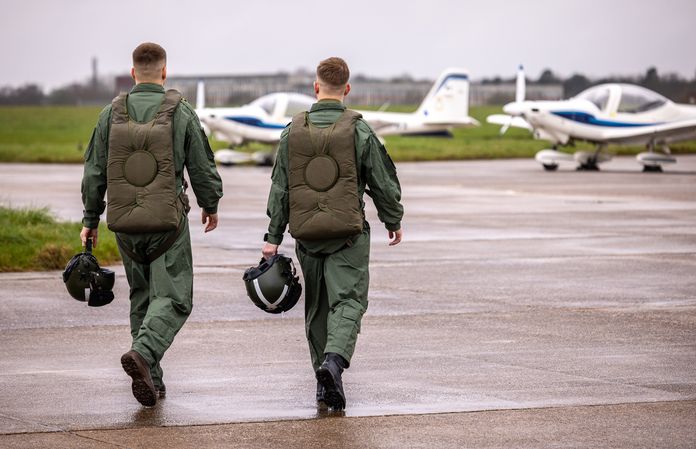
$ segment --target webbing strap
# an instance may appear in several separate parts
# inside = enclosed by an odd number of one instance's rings
[[[309,112],[306,112],[305,121],[305,126],[308,126],[310,139],[314,153],[318,155],[321,154],[326,154],[328,149],[328,145],[331,138],[336,125],[340,119],[343,115],[337,121],[332,124],[327,128],[317,128],[309,119]],[[323,137],[323,141],[321,144],[321,146],[317,145],[316,138],[317,131]]]
[[[125,123],[129,121],[129,118],[127,110],[127,101],[128,93],[120,93],[112,102],[112,123]]]
[[[170,89],[166,91],[166,92],[162,102],[158,111],[154,119],[158,124],[166,123],[169,117],[171,117],[176,109],[182,97],[181,93],[174,89]]]
[[[120,238],[118,233],[115,233],[116,239],[120,249],[136,262],[142,265],[148,265],[150,264],[161,256],[174,244],[181,233],[183,227],[180,223],[176,231],[172,232],[168,238],[158,246],[156,250],[149,254],[144,258],[132,251]]]
[[[355,241],[360,234],[347,239],[344,245],[334,252],[330,254],[317,253],[309,251],[298,241],[296,241],[298,249],[304,254],[314,258],[323,259],[331,255],[341,251],[354,245]]]

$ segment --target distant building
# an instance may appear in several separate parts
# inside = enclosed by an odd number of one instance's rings
[[[503,82],[505,83],[493,84],[472,83],[470,90],[470,105],[474,106],[485,105],[502,105],[515,100],[516,90],[516,82]],[[563,84],[543,84],[545,85],[527,83],[525,91],[525,99],[530,100],[559,100],[563,98]]]
[[[299,71],[294,73],[281,72],[273,74],[225,75],[175,76],[167,78],[167,87],[179,90],[194,105],[196,101],[197,82],[202,80],[205,84],[206,106],[215,107],[245,104],[265,94],[275,92],[296,92],[313,96],[312,84],[315,78],[314,73]],[[418,105],[428,92],[434,81],[430,80],[412,80],[407,78],[389,79],[375,79],[357,75],[351,80],[352,88],[349,99],[351,105],[380,106],[387,104],[396,105]],[[470,87],[470,105],[502,104],[515,100],[515,83],[485,84],[473,82]],[[540,100],[554,100],[563,98],[563,85],[542,85],[526,84],[527,99]],[[116,77],[116,93],[130,90],[134,82],[129,75]]]

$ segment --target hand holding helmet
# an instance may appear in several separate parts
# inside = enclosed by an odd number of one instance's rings
[[[92,242],[91,238],[87,238],[85,251],[77,254],[70,259],[62,275],[63,280],[70,295],[75,299],[82,302],[87,301],[89,306],[96,307],[102,306],[110,303],[115,298],[112,291],[115,280],[115,275],[112,270],[100,268],[97,259],[91,254],[92,248]]]
[[[298,301],[302,291],[292,260],[282,254],[277,254],[266,259],[262,259],[258,266],[248,268],[243,276],[248,296],[256,306],[265,311],[274,314],[289,311]]]

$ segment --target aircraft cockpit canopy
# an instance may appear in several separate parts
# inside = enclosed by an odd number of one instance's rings
[[[259,107],[272,116],[276,116],[291,117],[297,113],[309,110],[315,101],[313,98],[306,95],[294,93],[275,93],[263,96],[253,101],[251,105]]]
[[[600,110],[605,110],[609,100],[611,91],[609,85],[599,85],[587,89],[576,96],[576,98],[586,100],[594,104]]]
[[[621,97],[617,112],[624,113],[636,113],[645,112],[659,107],[665,104],[668,100],[660,94],[645,88],[636,85],[620,84],[621,92]]]
[[[660,94],[640,86],[628,84],[604,84],[589,88],[576,96],[576,98],[586,100],[594,104],[601,111],[610,112],[627,113],[632,114],[646,112],[664,105],[668,100]],[[610,104],[611,111],[607,111]]]
[[[263,110],[270,115],[273,114],[275,107],[277,99],[276,95],[270,94],[272,95],[267,95],[260,97],[252,102],[251,105],[259,107]]]
[[[286,107],[285,116],[287,117],[291,117],[298,113],[308,111],[316,100],[312,98],[305,95],[297,94],[290,94],[288,100],[287,109]]]

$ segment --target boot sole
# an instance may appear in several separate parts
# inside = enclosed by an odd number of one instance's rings
[[[151,407],[157,404],[157,393],[150,387],[141,374],[137,364],[133,358],[124,356],[121,359],[122,366],[127,375],[132,378],[132,393],[138,402],[145,406]]]
[[[331,374],[327,369],[320,368],[316,373],[317,381],[321,383],[325,390],[324,401],[329,407],[335,410],[343,410],[345,407],[345,398],[341,395]]]

